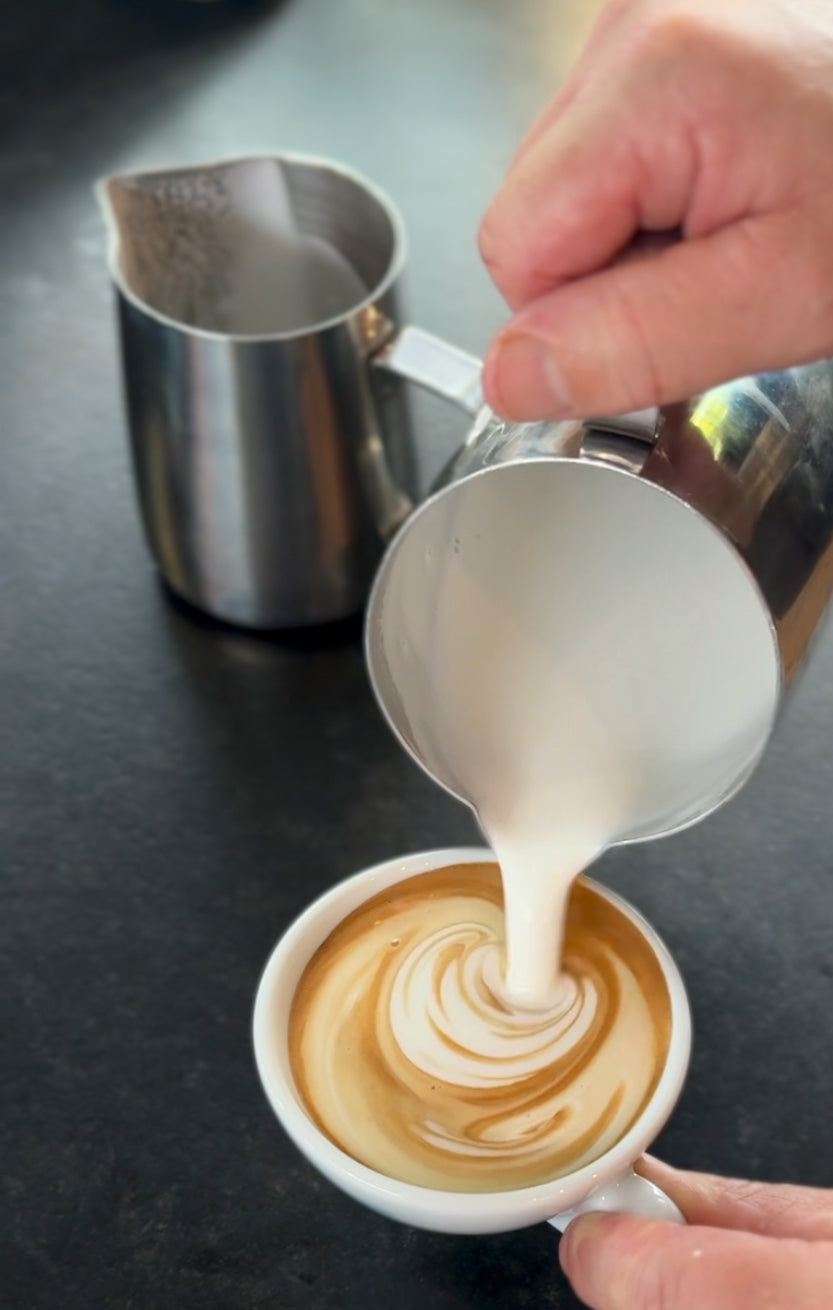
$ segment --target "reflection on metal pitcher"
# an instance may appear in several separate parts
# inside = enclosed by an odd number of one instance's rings
[[[492,465],[533,458],[582,459],[602,463],[660,485],[703,515],[729,538],[751,571],[773,617],[780,644],[785,680],[790,682],[816,628],[833,587],[833,361],[825,360],[791,369],[733,381],[682,404],[620,417],[522,425],[503,422],[484,408],[463,449],[456,454],[438,479],[437,489]]]

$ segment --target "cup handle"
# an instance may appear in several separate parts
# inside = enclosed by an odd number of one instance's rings
[[[481,382],[482,360],[419,328],[408,326],[400,331],[371,357],[371,366],[405,379],[453,403],[472,415],[476,415],[484,405]]]
[[[582,1214],[594,1212],[622,1212],[649,1218],[685,1224],[685,1218],[677,1205],[658,1187],[629,1168],[614,1179],[591,1192],[580,1205],[551,1217],[548,1222],[563,1233],[573,1219]]]

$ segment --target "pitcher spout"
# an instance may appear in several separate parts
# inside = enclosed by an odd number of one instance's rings
[[[396,269],[401,234],[385,214],[382,227],[369,228],[365,218],[377,212],[363,185],[348,171],[291,156],[254,156],[166,170],[118,174],[99,182],[98,196],[110,234],[111,273],[118,288],[141,309],[162,320],[192,330],[233,338],[282,338],[342,321],[385,291],[384,276]],[[333,208],[329,197],[338,192],[339,208]]]

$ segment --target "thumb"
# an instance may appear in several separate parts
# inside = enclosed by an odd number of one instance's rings
[[[513,420],[554,419],[620,412],[683,399],[733,377],[804,362],[823,355],[830,346],[831,317],[819,288],[826,274],[807,253],[819,243],[803,242],[787,212],[743,219],[707,236],[678,242],[652,254],[573,280],[525,306],[497,336],[488,354],[484,372],[485,398],[498,413]]]
[[[833,1300],[833,1244],[769,1238],[747,1233],[707,1228],[685,1227],[619,1214],[592,1214],[572,1222],[559,1248],[560,1261],[578,1296],[593,1310],[721,1310],[739,1310],[766,1306],[768,1310],[828,1310]]]

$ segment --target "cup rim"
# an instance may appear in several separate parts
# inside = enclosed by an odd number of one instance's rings
[[[274,1113],[293,1142],[321,1172],[370,1207],[443,1231],[486,1231],[485,1225],[512,1227],[569,1209],[587,1194],[631,1166],[661,1130],[675,1106],[688,1070],[691,1048],[691,1012],[684,984],[673,957],[659,934],[629,902],[590,877],[584,880],[630,919],[649,942],[663,970],[671,1005],[671,1033],[664,1069],[646,1107],[624,1135],[601,1156],[572,1173],[530,1186],[503,1191],[469,1192],[429,1188],[388,1177],[354,1159],[325,1136],[308,1115],[292,1082],[288,1053],[281,1059],[271,1027],[275,994],[284,971],[295,963],[302,944],[309,944],[292,985],[293,992],[304,966],[338,921],[371,896],[411,876],[456,863],[497,862],[492,851],[485,847],[439,848],[379,862],[330,887],[293,921],[271,952],[258,984],[253,1012],[252,1033],[255,1061],[262,1086]],[[327,910],[342,904],[341,912],[323,928]],[[466,1227],[460,1228],[460,1214],[465,1213]]]
[[[756,749],[744,766],[724,788],[711,796],[706,805],[685,817],[662,826],[627,834],[610,843],[614,847],[653,842],[683,832],[708,818],[739,793],[757,769],[772,737],[784,699],[785,677],[781,648],[774,619],[759,582],[748,563],[718,526],[694,506],[670,489],[620,468],[562,455],[537,454],[515,457],[483,466],[435,489],[414,508],[390,539],[375,574],[365,608],[363,643],[365,662],[374,699],[392,734],[409,757],[430,781],[477,816],[471,799],[433,772],[397,722],[389,703],[380,688],[379,666],[382,661],[376,650],[375,627],[379,625],[378,612],[394,562],[407,535],[422,516],[428,513],[443,499],[457,492],[463,484],[527,466],[594,467],[594,476],[607,476],[632,482],[674,503],[685,513],[692,516],[725,551],[726,556],[745,578],[758,602],[768,631],[774,663],[775,687],[768,722]]]
[[[406,227],[400,211],[388,194],[357,169],[328,157],[303,152],[273,151],[254,151],[196,162],[128,169],[108,174],[95,183],[94,190],[104,217],[107,234],[107,266],[111,280],[119,295],[139,311],[168,328],[190,337],[213,341],[247,344],[297,341],[348,323],[378,302],[390,289],[404,269],[408,254]],[[123,277],[119,262],[120,236],[110,196],[110,184],[130,178],[160,177],[174,173],[191,173],[206,172],[234,165],[260,162],[284,162],[336,173],[352,182],[366,193],[383,210],[391,225],[393,241],[391,254],[386,271],[366,295],[341,313],[302,328],[264,333],[222,332],[182,322],[160,311],[134,293]]]

